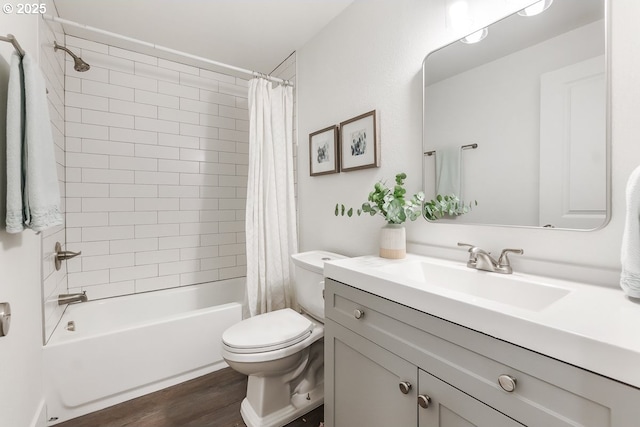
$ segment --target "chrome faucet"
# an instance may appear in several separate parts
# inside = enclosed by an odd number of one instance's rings
[[[58,304],[61,305],[73,303],[87,302],[88,298],[85,290],[81,293],[61,294],[58,297]]]
[[[470,255],[467,263],[467,267],[485,271],[507,274],[511,274],[513,271],[508,256],[509,253],[523,254],[524,253],[522,249],[504,249],[497,261],[489,253],[482,249],[473,245],[459,242],[457,246],[467,246],[470,248],[468,251]]]

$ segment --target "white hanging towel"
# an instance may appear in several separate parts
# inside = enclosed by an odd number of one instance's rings
[[[461,198],[460,177],[460,149],[457,145],[453,147],[446,147],[436,150],[436,195],[440,194],[444,196],[454,194]]]
[[[6,149],[7,197],[6,228],[8,233],[16,233],[23,230],[24,219],[22,197],[24,180],[22,166],[23,132],[24,113],[22,65],[20,56],[14,52],[11,58],[7,97],[6,134]]]
[[[620,286],[629,297],[640,298],[640,167],[637,167],[631,174],[626,187],[626,217],[624,231],[622,239],[621,257],[622,269],[620,281]]]
[[[54,145],[47,101],[45,81],[37,64],[28,53],[22,58],[22,66],[23,78],[15,75],[16,67],[20,72],[20,66],[14,66],[16,54],[14,53],[11,66],[7,110],[7,181],[9,186],[7,197],[7,231],[11,233],[21,232],[26,227],[38,232],[63,223],[62,215],[60,211],[60,198],[54,150]],[[21,90],[17,90],[17,84],[13,81],[16,76],[22,81]],[[21,189],[21,198],[16,193],[19,185]]]

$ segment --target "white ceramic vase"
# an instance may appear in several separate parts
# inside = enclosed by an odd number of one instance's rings
[[[380,257],[391,259],[403,259],[406,255],[406,236],[405,227],[401,224],[387,224],[381,229],[380,244]]]

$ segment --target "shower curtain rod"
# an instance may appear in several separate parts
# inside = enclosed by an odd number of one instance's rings
[[[93,27],[50,15],[42,14],[43,19],[83,29],[130,42],[138,44],[158,50],[209,64],[256,77],[261,77],[273,82],[285,85],[293,86],[292,82],[262,73],[234,66],[209,59],[173,49],[119,34]]]

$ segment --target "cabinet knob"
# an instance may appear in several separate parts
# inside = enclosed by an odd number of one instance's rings
[[[408,394],[412,387],[411,383],[407,381],[402,381],[404,382],[400,382],[399,385],[400,391],[404,394]]]
[[[498,376],[498,382],[501,388],[506,391],[509,392],[513,392],[516,388],[517,382],[516,378],[506,374],[505,374]]]
[[[357,309],[355,310],[354,311],[354,317],[357,319],[362,319],[360,318],[364,317],[365,312],[363,310]]]
[[[420,407],[425,408],[425,409],[429,407],[431,400],[431,399],[429,396],[425,395],[418,395],[418,403]]]

